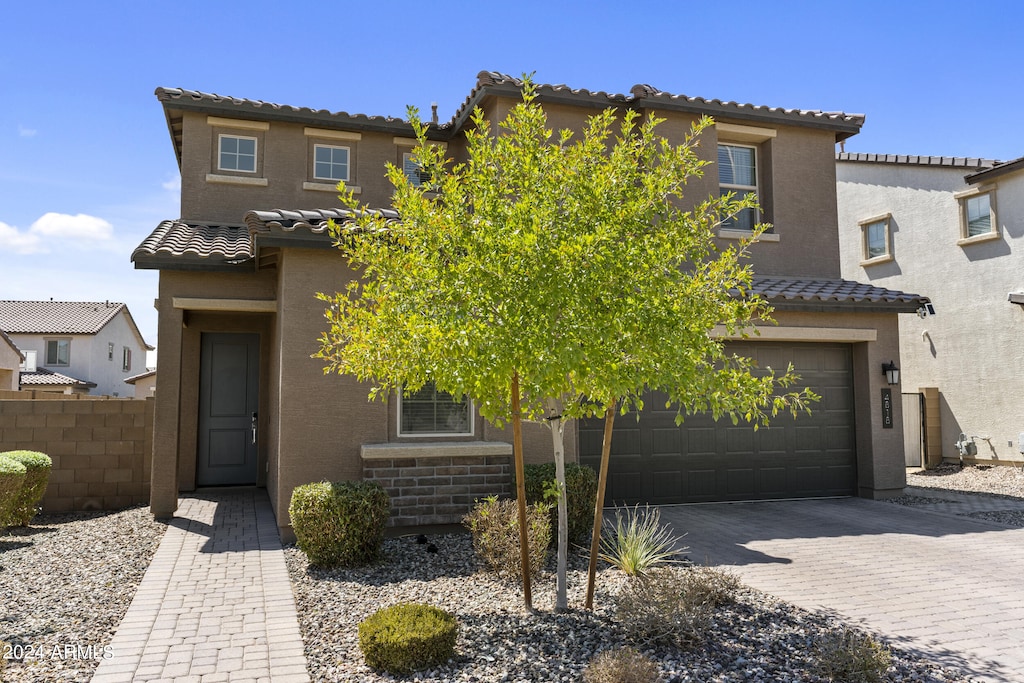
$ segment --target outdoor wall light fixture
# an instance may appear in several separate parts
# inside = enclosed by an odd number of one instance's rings
[[[886,378],[889,385],[895,385],[899,384],[900,370],[891,359],[889,362],[882,365],[882,371]]]

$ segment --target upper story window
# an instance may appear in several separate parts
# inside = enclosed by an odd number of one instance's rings
[[[984,189],[974,189],[955,195],[959,202],[960,220],[960,244],[986,240],[998,237],[998,224],[996,219],[995,194],[990,186]]]
[[[113,342],[108,342],[108,361],[113,361],[114,357],[114,350],[115,346]]]
[[[131,370],[132,360],[132,355],[130,347],[123,347],[123,352],[122,369],[125,373]]]
[[[413,186],[419,187],[423,182],[421,166],[415,160],[413,152],[402,152],[402,169],[406,177]]]
[[[732,192],[741,197],[749,193],[758,194],[757,151],[753,146],[733,144],[719,144],[718,149],[719,184],[721,194]],[[749,231],[759,222],[756,209],[749,208],[723,220],[722,227],[727,229]]]
[[[70,339],[50,339],[46,341],[46,355],[45,364],[49,366],[60,366],[65,367],[70,365]]]
[[[473,435],[472,402],[466,397],[456,400],[449,394],[437,390],[432,382],[428,382],[416,392],[399,391],[399,416],[398,435],[406,436]]]
[[[223,134],[219,136],[218,170],[227,171],[236,171],[250,173],[256,173],[257,138],[251,137]]]
[[[348,181],[350,176],[350,147],[315,144],[314,149],[314,180]]]
[[[862,234],[862,265],[869,265],[892,260],[890,224],[891,214],[870,218],[860,222]]]

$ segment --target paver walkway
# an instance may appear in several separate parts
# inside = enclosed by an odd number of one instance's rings
[[[1012,529],[996,523],[952,514],[1024,507],[1019,500],[934,492],[930,489],[912,489],[914,495],[945,499],[942,503],[917,508],[861,499],[812,500],[673,506],[661,508],[662,519],[683,534],[692,561],[732,567],[746,584],[806,609],[831,611],[882,636],[894,645],[981,680],[995,683],[1024,682],[1024,529]]]
[[[276,523],[265,491],[252,489],[233,489],[199,493],[180,500],[178,509],[111,644],[114,657],[102,661],[91,683],[110,683],[148,681],[202,683],[221,681],[304,683],[309,681],[294,603]]]

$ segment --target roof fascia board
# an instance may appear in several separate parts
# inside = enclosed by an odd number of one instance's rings
[[[185,260],[181,257],[155,257],[146,256],[132,260],[136,270],[165,270],[199,272],[243,272],[255,270],[255,259],[249,258],[242,262],[228,263],[222,261],[196,260]]]
[[[657,98],[644,98],[636,101],[634,106],[639,109],[650,109],[682,112],[709,116],[718,121],[738,120],[798,127],[807,127],[835,131],[838,139],[845,139],[860,132],[861,128],[858,124],[804,118],[769,112],[765,113],[759,112],[738,111],[734,108],[708,103],[699,105],[678,101],[667,101]]]
[[[1024,157],[1016,160],[987,169],[968,174],[964,176],[964,181],[970,184],[975,184],[1018,171],[1024,170]]]
[[[796,301],[779,298],[770,298],[769,300],[773,309],[777,311],[796,311],[830,313],[842,313],[846,312],[865,313],[916,313],[922,304],[918,302],[844,302]]]

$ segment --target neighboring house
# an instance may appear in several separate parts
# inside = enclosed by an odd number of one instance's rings
[[[925,413],[925,448],[931,462],[960,459],[957,442],[967,441],[977,461],[1021,463],[1024,446],[1024,397],[1018,389],[1024,378],[1024,346],[1020,343],[1024,320],[1024,275],[1021,258],[1024,253],[1024,158],[1004,163],[986,159],[842,153],[837,156],[837,185],[843,276],[886,287],[928,292],[934,307],[918,314],[899,315],[903,392],[923,392],[928,404]]]
[[[0,328],[0,391],[19,391],[19,377],[20,367],[25,360],[24,355],[7,334]]]
[[[145,352],[154,348],[145,342],[125,304],[111,302],[0,301],[0,326],[26,358],[20,384],[24,388],[131,397],[134,389],[125,387],[123,380],[145,368]]]
[[[155,395],[157,373],[155,369],[126,378],[124,382],[134,386],[134,397],[140,399]]]
[[[178,492],[206,485],[246,484],[266,487],[283,533],[289,534],[287,510],[293,487],[311,481],[367,478],[383,481],[392,497],[392,524],[456,522],[479,495],[509,491],[510,434],[485,423],[466,403],[439,396],[430,388],[398,401],[368,403],[368,386],[346,376],[324,375],[322,361],[312,358],[325,322],[317,291],[336,291],[356,276],[324,230],[328,218],[346,219],[337,206],[335,185],[342,179],[369,206],[388,208],[392,191],[383,174],[389,160],[417,176],[408,160],[414,133],[406,120],[292,107],[183,90],[158,88],[182,182],[181,218],[162,222],[131,256],[137,268],[159,269],[159,367],[164,380],[157,395],[151,510],[160,517],[174,513]],[[778,326],[764,326],[758,339],[732,343],[732,348],[777,369],[792,365],[823,398],[811,417],[780,417],[769,430],[696,416],[679,425],[653,400],[639,418],[627,415],[615,429],[608,501],[674,502],[849,495],[881,498],[901,493],[905,483],[900,406],[887,401],[883,362],[899,359],[897,317],[928,302],[923,297],[840,280],[835,186],[834,144],[859,132],[863,116],[763,107],[674,95],[639,85],[623,96],[543,84],[537,93],[553,127],[581,130],[587,117],[602,107],[652,113],[666,119],[659,132],[678,143],[702,114],[717,118],[697,151],[714,164],[687,188],[693,203],[725,190],[757,191],[772,230],[751,247],[757,288],[775,304]],[[427,136],[456,160],[465,160],[465,131],[475,106],[496,122],[520,99],[520,80],[484,71],[451,122],[429,125]],[[569,459],[595,463],[600,450],[599,423],[587,420],[566,429]],[[551,460],[551,442],[546,427],[534,425],[525,434],[528,461]],[[745,215],[719,230],[720,247],[747,235],[755,215]]]

